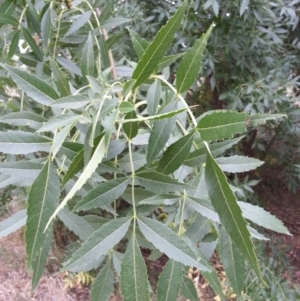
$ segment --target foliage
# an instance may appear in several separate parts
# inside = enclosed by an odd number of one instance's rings
[[[281,166],[287,187],[295,192],[300,187],[298,166],[300,160],[298,151],[300,147],[299,136],[299,114],[295,112],[299,105],[299,51],[300,47],[299,32],[299,15],[300,1],[280,0],[269,1],[195,0],[191,4],[182,26],[176,35],[175,40],[169,53],[174,54],[186,51],[202,33],[207,31],[212,21],[216,24],[209,40],[200,76],[190,91],[188,101],[199,106],[200,114],[208,108],[223,108],[236,109],[253,113],[279,112],[288,114],[288,118],[272,124],[267,136],[257,136],[255,129],[249,133],[249,143],[243,142],[243,149],[249,153],[253,153],[252,149],[263,150],[262,157],[269,156],[277,149],[279,143],[284,151],[276,155],[277,164]],[[132,28],[147,39],[151,39],[160,27],[169,18],[170,14],[181,4],[183,0],[165,1],[142,1],[130,0],[124,2],[120,1],[118,9],[125,15],[129,16],[134,12],[136,21],[132,24]],[[134,57],[128,36],[124,36],[123,47],[115,49],[121,53],[127,52],[129,56]],[[177,62],[171,67],[171,75],[176,68]],[[269,145],[270,141],[279,142]]]
[[[267,245],[270,243],[262,242],[257,246],[257,254],[264,277],[271,285],[267,287],[262,286],[257,278],[252,272],[250,267],[247,268],[247,275],[245,283],[245,288],[242,300],[298,300],[300,296],[300,292],[299,288],[290,283],[290,280],[292,272],[292,268],[289,266],[288,261],[287,254],[289,250],[282,249],[282,241],[278,240],[277,242],[275,238],[272,241],[270,253],[266,256]]]
[[[166,55],[189,7],[184,1],[165,25],[159,29],[151,42],[147,42],[135,32],[131,31],[133,46],[139,57],[137,62],[124,57],[117,63],[110,48],[119,41],[113,34],[114,28],[131,20],[118,16],[112,16],[113,6],[103,1],[83,1],[73,6],[52,2],[14,2],[6,0],[0,2],[1,42],[4,46],[1,56],[1,94],[3,95],[0,140],[1,151],[5,154],[5,162],[0,162],[1,182],[29,188],[25,237],[29,268],[33,271],[32,289],[35,288],[42,273],[52,241],[53,223],[57,217],[82,240],[82,244],[63,264],[63,270],[78,273],[97,268],[104,263],[91,288],[91,300],[106,300],[110,297],[101,291],[112,292],[115,271],[125,300],[149,300],[149,288],[144,257],[141,247],[169,257],[158,283],[158,300],[175,300],[180,293],[189,297],[195,293],[185,275],[185,265],[198,268],[220,298],[224,300],[218,277],[208,259],[218,244],[230,282],[239,295],[243,284],[234,280],[242,274],[247,260],[259,279],[264,283],[255,252],[253,238],[263,238],[248,223],[257,221],[257,217],[266,219],[264,227],[281,233],[290,234],[281,222],[262,209],[248,204],[247,208],[238,202],[224,172],[234,173],[253,170],[263,162],[244,156],[221,157],[226,150],[240,141],[250,126],[256,126],[269,120],[284,118],[283,114],[251,114],[223,110],[209,111],[196,118],[187,103],[187,90],[196,80],[209,35],[214,29],[214,23],[189,49],[185,55],[172,56]],[[0,233],[6,235],[23,224],[25,214],[16,214],[0,224]],[[169,80],[169,65],[181,57],[174,86]],[[165,214],[166,220],[160,221],[158,211]],[[169,285],[171,294],[160,288]],[[236,255],[229,259],[228,251]]]

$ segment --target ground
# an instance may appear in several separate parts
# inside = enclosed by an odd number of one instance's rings
[[[30,289],[30,275],[27,271],[26,266],[26,260],[24,240],[24,229],[22,229],[0,240],[0,301],[89,301],[88,292],[88,287],[82,284],[76,285],[72,288],[65,288],[67,275],[59,272],[56,263],[56,256],[50,256],[48,264],[48,269],[36,289],[31,296]],[[280,235],[276,234],[276,239],[280,239],[284,245],[289,247],[288,255],[290,260],[290,264],[295,267],[291,281],[300,286],[300,221],[298,217],[300,212],[300,190],[296,195],[290,192],[280,184],[280,179],[275,179],[278,183],[267,181],[263,181],[256,187],[256,191],[265,208],[284,222],[293,236]],[[194,282],[197,282],[199,297],[205,301],[215,301],[213,294],[201,277],[194,275]],[[158,261],[155,266],[151,267],[157,274],[162,269]],[[220,272],[221,269],[217,258],[212,258],[213,263]],[[120,301],[121,299],[117,296],[112,296],[110,301]]]

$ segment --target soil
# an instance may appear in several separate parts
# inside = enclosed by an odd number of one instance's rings
[[[89,301],[89,287],[82,284],[76,284],[74,279],[65,273],[59,273],[57,254],[51,254],[49,258],[46,271],[35,291],[31,295],[31,278],[30,274],[27,270],[24,240],[24,229],[23,228],[5,238],[0,239],[0,301]],[[255,191],[261,204],[263,204],[264,208],[282,220],[293,236],[275,234],[275,238],[281,241],[283,245],[289,247],[288,256],[290,260],[290,265],[294,266],[291,282],[300,286],[300,221],[299,217],[300,209],[300,191],[294,194],[286,189],[282,184],[279,174],[276,170],[263,171],[262,178],[271,180],[263,180],[255,187]],[[198,273],[191,270],[190,275],[198,289],[198,293],[200,300],[209,301],[218,301],[205,281]],[[164,257],[159,260],[148,265],[148,271],[152,278],[160,273],[166,259]],[[217,270],[220,277],[222,278],[223,269],[217,257],[213,256],[211,260]],[[110,301],[121,301],[121,297],[117,294],[111,297]],[[69,287],[71,282],[74,288]],[[186,300],[181,297],[180,301]],[[146,250],[144,256],[147,257]]]

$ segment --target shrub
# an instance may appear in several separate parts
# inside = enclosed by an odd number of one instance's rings
[[[197,300],[197,293],[190,280],[185,277],[185,266],[197,267],[223,301],[225,299],[216,273],[208,259],[217,246],[232,287],[239,296],[244,282],[245,259],[263,283],[264,281],[257,260],[252,240],[264,238],[245,219],[277,232],[290,234],[281,222],[261,208],[242,202],[237,202],[232,186],[228,184],[225,173],[239,173],[254,169],[263,163],[259,160],[242,156],[221,157],[225,150],[238,143],[250,128],[285,115],[251,114],[222,110],[206,112],[197,119],[186,102],[186,92],[197,79],[206,45],[214,25],[195,42],[184,55],[180,53],[164,56],[181,24],[187,8],[187,2],[183,3],[149,43],[129,28],[132,45],[139,58],[138,63],[124,58],[115,63],[110,47],[119,41],[109,33],[115,26],[131,21],[123,17],[111,17],[112,5],[97,1],[92,3],[85,1],[73,7],[68,1],[64,4],[21,2],[17,4],[6,0],[1,2],[0,15],[2,30],[1,89],[3,96],[0,139],[1,151],[6,154],[5,161],[0,163],[0,171],[6,185],[30,186],[27,209],[21,211],[0,223],[0,235],[4,236],[26,224],[26,249],[29,268],[33,270],[32,289],[36,287],[43,271],[51,245],[54,220],[58,218],[81,239],[82,244],[63,265],[63,269],[72,272],[84,272],[104,264],[91,287],[91,300],[107,300],[113,291],[114,270],[118,276],[124,300],[150,300],[145,262],[140,247],[151,250],[154,254],[166,254],[169,259],[162,272],[158,282],[158,300],[176,300],[179,292],[192,300]],[[180,59],[174,84],[169,82],[169,65]],[[21,40],[24,52],[18,45]]]

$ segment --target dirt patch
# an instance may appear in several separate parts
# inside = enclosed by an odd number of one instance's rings
[[[24,230],[22,229],[0,240],[0,300],[11,301],[77,301],[76,296],[75,298],[65,290],[61,274],[56,273],[51,275],[47,271],[41,279],[39,284],[35,291],[31,294],[31,277],[26,268],[26,257],[24,239]]]
[[[287,189],[283,184],[283,180],[280,173],[280,167],[275,167],[271,169],[264,170],[262,176],[263,180],[254,189],[259,201],[264,208],[283,222],[285,226],[290,230],[291,236],[279,234],[272,232],[273,236],[275,233],[275,239],[282,241],[282,248],[288,247],[289,251],[287,254],[291,266],[293,266],[293,273],[291,281],[295,284],[300,285],[300,221],[299,217],[300,211],[300,189],[295,194]]]

